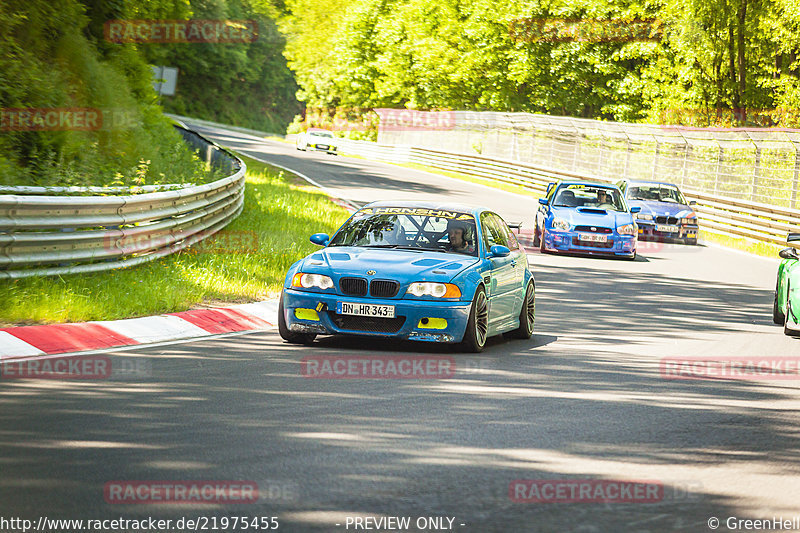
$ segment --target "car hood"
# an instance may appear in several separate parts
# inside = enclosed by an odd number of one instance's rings
[[[632,223],[632,215],[628,212],[623,211],[621,212],[610,210],[582,207],[577,208],[567,207],[554,207],[553,212],[556,217],[566,219],[572,226],[579,225],[585,225],[607,227],[614,228],[626,224]]]
[[[402,282],[421,281],[430,281],[447,282],[464,269],[478,262],[478,258],[461,254],[426,251],[422,252],[401,250],[338,246],[325,248],[305,258],[301,267],[302,271],[331,275],[335,278],[346,276],[370,277],[372,279],[390,279]],[[368,270],[374,270],[374,274],[367,275]]]
[[[629,206],[637,206],[641,207],[641,213],[653,216],[687,217],[694,213],[693,209],[687,205],[669,202],[634,200],[628,200]]]
[[[307,134],[307,141],[312,142],[312,141],[316,143],[327,144],[331,145],[336,143],[336,139],[334,138],[325,137],[312,134]]]

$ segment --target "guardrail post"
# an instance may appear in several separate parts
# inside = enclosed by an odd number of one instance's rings
[[[580,153],[580,143],[576,135],[573,139],[573,157],[571,166],[571,170],[575,172],[577,165],[577,161],[579,157]]]
[[[688,142],[684,139],[686,141],[684,147],[684,153],[682,171],[680,185],[682,189],[684,186],[688,171],[688,155],[691,148]]]
[[[660,142],[656,139],[656,144],[654,162],[652,174],[652,178],[651,179],[655,180],[656,178],[658,165],[658,161],[660,148]]]
[[[715,173],[713,193],[716,194],[718,191],[718,183],[721,170],[721,165],[724,160],[724,148],[718,143],[719,148],[718,151],[718,155],[716,169]]]
[[[752,201],[756,201],[758,185],[760,170],[760,146],[756,145],[755,159],[755,163],[753,169],[753,176],[751,198]]]
[[[632,148],[630,140],[626,132],[626,157],[623,177],[627,180],[629,170]]]
[[[512,129],[511,151],[510,158],[512,160],[520,160],[518,155],[517,144],[517,131]]]

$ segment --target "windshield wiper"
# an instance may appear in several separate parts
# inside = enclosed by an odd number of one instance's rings
[[[360,247],[369,248],[376,248],[395,249],[415,251],[424,251],[424,249],[417,247],[408,246],[395,244],[380,244],[376,245],[363,245]]]

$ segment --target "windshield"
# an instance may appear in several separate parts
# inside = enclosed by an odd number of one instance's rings
[[[600,186],[596,186],[577,184],[573,184],[564,187],[559,190],[552,205],[559,207],[588,207],[616,211],[626,211],[621,195],[618,190]]]
[[[477,256],[475,220],[473,216],[467,213],[421,208],[405,208],[382,207],[361,209],[334,236],[329,246],[358,246],[372,248],[388,248],[410,250],[426,250],[464,254]]]
[[[654,201],[677,203],[686,205],[687,203],[679,190],[674,186],[658,184],[644,185],[632,186],[629,190],[628,197],[635,200]]]
[[[329,138],[333,138],[333,137],[332,133],[325,131],[309,131],[309,134],[319,137]]]

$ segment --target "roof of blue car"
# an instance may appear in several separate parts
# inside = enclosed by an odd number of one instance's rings
[[[613,184],[597,182],[598,181],[584,180],[573,180],[569,181],[562,181],[560,185],[587,185],[603,187],[608,188],[617,188],[617,186]]]
[[[362,207],[404,207],[454,211],[465,213],[477,213],[489,210],[488,208],[466,204],[442,202],[424,201],[380,201],[372,202]]]

